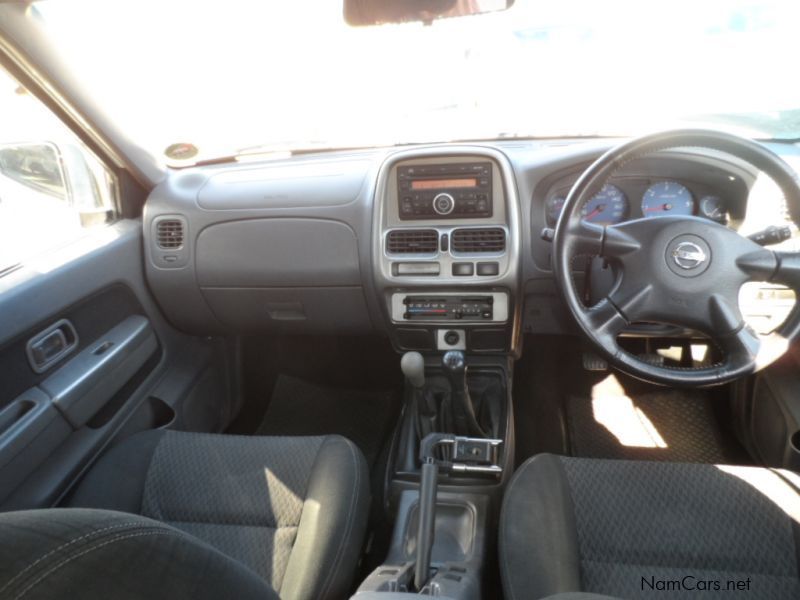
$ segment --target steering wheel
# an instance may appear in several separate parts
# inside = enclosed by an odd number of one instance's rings
[[[800,311],[798,303],[778,330],[768,335],[759,335],[746,325],[738,305],[739,288],[747,281],[768,281],[784,284],[796,291],[800,288],[800,254],[771,251],[719,223],[692,216],[642,218],[604,227],[583,221],[580,210],[612,174],[631,161],[651,153],[675,148],[696,147],[720,151],[744,160],[771,177],[781,189],[794,222],[800,222],[800,181],[792,168],[772,152],[756,142],[722,132],[688,129],[656,134],[635,139],[608,151],[589,167],[572,187],[557,224],[553,241],[553,270],[559,290],[582,332],[613,367],[643,380],[671,386],[694,387],[725,383],[758,371],[783,355],[800,333]],[[660,366],[646,362],[621,348],[616,337],[630,322],[658,322],[685,327],[707,335],[721,351],[722,358],[716,364],[695,368]],[[584,306],[571,273],[572,258],[577,255],[598,255],[615,264],[617,276],[611,292],[592,307]]]

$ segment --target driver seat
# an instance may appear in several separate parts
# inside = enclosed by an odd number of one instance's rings
[[[580,592],[623,598],[729,598],[733,596],[779,599],[800,598],[800,476],[792,472],[762,468],[575,458],[543,454],[526,461],[515,474],[506,493],[501,516],[499,542],[502,581],[507,600],[555,597],[585,598],[598,597]]]

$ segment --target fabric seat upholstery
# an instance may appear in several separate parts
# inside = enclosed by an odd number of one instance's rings
[[[629,599],[655,597],[686,598],[728,598],[732,596],[779,599],[800,597],[798,566],[800,499],[797,475],[789,472],[748,467],[571,458],[541,454],[522,465],[509,484],[502,509],[499,541],[503,584],[507,599],[542,598],[560,593],[584,591]],[[725,588],[740,581],[749,588],[750,594]]]
[[[368,473],[364,457],[352,443],[339,436],[309,437],[259,437],[204,434],[169,431],[152,431],[133,436],[110,450],[88,474],[71,499],[68,506],[122,511],[142,515],[169,525],[199,538],[256,573],[285,599],[339,598],[347,595],[361,551],[369,505]]]
[[[19,600],[217,600],[229,598],[239,600],[278,600],[277,594],[263,579],[241,564],[194,537],[167,525],[136,515],[111,511],[63,508],[0,513],[0,598]]]

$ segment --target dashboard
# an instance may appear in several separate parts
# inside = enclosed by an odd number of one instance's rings
[[[166,316],[182,330],[196,334],[314,333],[361,334],[378,332],[388,336],[398,350],[436,351],[457,348],[477,353],[516,353],[523,333],[572,334],[575,329],[556,290],[550,263],[550,245],[539,233],[555,224],[569,190],[586,167],[618,140],[548,140],[544,141],[501,141],[489,144],[446,144],[310,154],[277,161],[202,166],[176,171],[154,189],[145,205],[144,226],[147,278]],[[781,225],[787,221],[786,209],[750,166],[728,156],[698,149],[674,149],[625,163],[581,209],[586,220],[606,225],[634,219],[687,213],[724,224],[746,234],[765,225]],[[800,162],[796,146],[773,144],[771,148],[789,160]]]

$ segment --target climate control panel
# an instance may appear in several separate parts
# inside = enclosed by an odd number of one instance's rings
[[[407,296],[404,301],[406,308],[404,315],[405,320],[413,320],[429,318],[435,318],[459,320],[491,320],[493,315],[493,298],[488,296],[454,297],[418,296]]]
[[[410,294],[396,293],[392,295],[392,317],[395,322],[435,322],[439,321],[452,322],[470,322],[474,323],[489,322],[504,322],[508,316],[508,299],[507,294],[500,292],[465,294],[447,292],[428,294]]]

